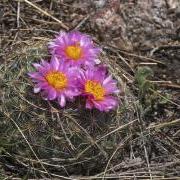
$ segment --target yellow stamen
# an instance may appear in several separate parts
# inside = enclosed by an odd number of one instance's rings
[[[55,89],[60,90],[64,89],[67,85],[67,78],[65,74],[60,72],[54,71],[52,71],[48,73],[47,74],[45,77],[49,84],[55,88]]]
[[[71,45],[66,48],[65,51],[67,56],[72,59],[76,61],[80,59],[82,56],[82,48],[78,45],[80,44],[74,44],[76,45]]]
[[[104,99],[105,94],[105,90],[100,83],[90,80],[88,80],[85,84],[85,92],[93,95],[95,99],[95,100],[99,101]]]

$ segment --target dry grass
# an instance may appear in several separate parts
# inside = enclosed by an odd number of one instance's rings
[[[141,63],[151,66],[153,62],[155,66],[163,62],[159,60],[144,56],[131,52],[124,51],[107,43],[106,45],[95,38],[96,42],[103,48],[103,52],[100,58],[102,62],[108,66],[110,71],[117,80],[122,92],[119,97],[121,103],[117,110],[109,113],[104,113],[94,110],[90,111],[84,109],[80,99],[73,103],[69,103],[65,109],[60,109],[56,102],[47,102],[41,99],[40,95],[33,94],[32,90],[33,86],[32,82],[28,79],[27,72],[32,71],[32,62],[38,62],[42,58],[49,58],[46,45],[50,41],[54,34],[62,28],[72,29],[77,27],[81,30],[89,33],[98,37],[88,23],[82,26],[88,16],[80,9],[79,15],[84,17],[74,25],[71,26],[72,15],[72,11],[78,14],[76,7],[72,10],[70,5],[58,2],[61,5],[56,8],[52,9],[52,4],[56,3],[55,1],[39,2],[39,5],[33,1],[14,1],[14,2],[3,0],[0,4],[3,14],[1,38],[1,46],[0,57],[2,62],[0,66],[0,85],[1,89],[0,108],[0,178],[12,179],[15,178],[36,178],[80,179],[153,179],[178,178],[180,170],[179,119],[178,112],[180,105],[171,98],[171,91],[161,90],[155,81],[151,68],[143,67]],[[60,7],[63,8],[61,18],[55,17]],[[136,63],[132,64],[132,58]]]

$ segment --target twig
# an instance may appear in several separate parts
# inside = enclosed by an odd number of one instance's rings
[[[180,89],[180,85],[176,84],[173,84],[172,81],[161,81],[163,80],[159,81],[153,81],[147,80],[151,83],[158,83],[158,86],[169,87],[173,88],[177,88]]]
[[[119,53],[117,53],[118,57],[128,66],[133,73],[134,73],[134,70],[132,68],[125,59],[126,58],[122,57]]]
[[[107,134],[98,139],[96,142],[98,142],[108,136],[114,133],[127,127],[130,125],[134,124],[137,120],[138,122],[138,119],[136,119],[126,124],[120,126]]]
[[[162,86],[172,88],[180,89],[180,85],[176,84],[170,84],[164,83],[166,84],[160,84],[160,86]]]
[[[125,143],[128,139],[129,141],[129,138],[132,136],[129,136],[121,142],[113,153],[111,157],[109,159],[104,171],[103,178],[103,180],[105,179],[105,176],[110,163],[113,158],[119,149],[122,148],[122,147]]]
[[[65,173],[69,176],[69,175],[66,169],[63,165],[54,164],[46,162],[45,163],[42,159],[41,162],[43,165],[44,165],[56,168],[60,169],[61,167],[63,169]],[[15,158],[16,156],[16,160],[22,163],[19,159],[22,159],[29,162],[30,161],[33,163],[39,163],[37,160],[28,158],[22,156],[16,155]]]
[[[180,105],[165,97],[156,91],[151,88],[149,89],[154,93],[158,95],[164,99],[172,104],[177,105],[175,106],[180,107]]]
[[[121,126],[120,126],[114,130],[103,136],[95,141],[94,140],[94,144],[96,144],[104,138],[107,137],[112,134],[129,126],[130,125],[131,125],[139,119],[136,119],[128,123]],[[79,155],[78,158],[80,158],[80,156],[86,152],[89,148],[91,148],[92,145],[90,145],[82,151]]]
[[[172,50],[176,49],[180,49],[180,45],[163,45],[165,46],[160,46],[152,49],[150,53],[151,56],[155,55],[153,54],[160,51],[163,50],[174,49]]]
[[[142,140],[144,151],[144,153],[146,161],[149,174],[150,178],[151,180],[152,178],[152,172],[149,159],[148,152],[146,146],[145,139],[143,131],[144,127],[143,118],[142,111],[138,109],[138,107],[136,103],[135,106],[134,104],[137,114],[139,123],[140,133],[141,136],[140,136]]]
[[[144,62],[140,63],[138,64],[140,65],[157,65],[157,63]]]
[[[17,10],[17,28],[21,27],[20,26],[20,20],[19,22],[20,16],[20,1],[18,1]]]
[[[67,29],[65,30],[69,30],[69,27],[67,26],[61,21],[53,16],[47,12],[43,10],[42,9],[31,2],[27,0],[24,0],[24,2],[25,2],[39,11],[45,15],[51,18],[60,24],[62,28]]]
[[[173,126],[177,124],[180,124],[180,119],[178,119],[168,122],[162,123],[155,125],[147,127],[147,129],[160,129],[166,127]]]
[[[89,19],[90,15],[88,15],[80,21],[75,27],[75,28],[72,29],[77,30]]]
[[[76,180],[70,177],[67,177],[52,173],[50,173],[51,176],[64,180]],[[35,172],[36,171],[40,172],[44,174],[48,174],[48,172],[37,169],[38,168],[31,167],[31,170],[32,168]],[[47,180],[47,179],[52,180],[52,178],[43,178],[42,180],[46,179]],[[27,167],[26,164],[20,164],[22,165],[26,167]],[[17,178],[15,179],[17,180]],[[39,178],[38,177],[38,179],[39,179]],[[19,180],[20,180],[20,179],[19,178]],[[32,180],[32,179],[31,178],[31,180]],[[35,180],[35,179],[34,178],[34,180]]]
[[[109,48],[107,49],[111,48],[114,48],[124,54],[134,57],[141,59],[142,59],[154,62],[165,65],[166,64],[162,62],[154,59],[152,58],[147,57],[135,54],[127,52],[124,50],[122,50],[117,47],[111,46],[112,45],[108,45],[103,48]]]
[[[72,150],[75,150],[75,148],[73,144],[71,142],[66,133],[60,118],[59,113],[56,113],[57,117],[59,122],[64,135],[66,139]]]
[[[41,110],[46,111],[49,109],[42,108],[34,104],[26,99],[19,93],[20,98],[32,106]],[[17,91],[16,90],[16,92],[17,92]]]

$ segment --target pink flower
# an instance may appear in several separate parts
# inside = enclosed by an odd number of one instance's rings
[[[36,84],[34,88],[34,93],[39,93],[42,89],[42,94],[45,100],[53,100],[57,98],[59,103],[61,107],[64,107],[66,103],[66,99],[70,99],[72,100],[74,96],[76,96],[80,94],[79,90],[75,87],[77,87],[76,83],[77,73],[78,72],[77,68],[71,68],[65,63],[61,62],[60,64],[56,57],[52,58],[51,62],[49,63],[43,60],[40,64],[34,63],[36,64],[33,64],[37,71],[29,73],[29,76],[34,80],[32,81]]]
[[[53,41],[49,43],[49,48],[52,55],[60,58],[60,60],[64,60],[74,66],[84,64],[82,65],[90,66],[95,65],[98,60],[98,56],[101,50],[97,47],[94,44],[90,36],[83,34],[79,32],[72,32],[68,33],[64,32],[60,32],[60,33]]]
[[[118,105],[118,99],[111,95],[118,93],[119,92],[116,81],[112,79],[113,78],[109,75],[107,75],[107,72],[105,68],[103,67],[98,67],[100,68],[89,69],[80,74],[80,78],[78,79],[79,83],[78,83],[80,87],[82,95],[86,97],[86,108],[91,109],[94,107],[100,110],[100,111],[104,111],[108,112],[110,110],[114,108]]]

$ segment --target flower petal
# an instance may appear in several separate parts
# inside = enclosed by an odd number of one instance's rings
[[[32,79],[42,81],[44,80],[44,77],[41,76],[40,73],[36,72],[30,72],[32,73],[28,73],[28,74]]]
[[[58,98],[58,101],[61,107],[64,107],[66,104],[65,96],[63,94],[59,96],[61,97]]]
[[[41,89],[40,87],[36,87],[35,85],[34,89],[34,93],[39,93]]]
[[[110,75],[103,81],[103,85],[105,85],[111,81],[112,80],[112,76]]]
[[[79,90],[75,88],[73,89],[69,90],[71,89],[64,91],[66,92],[64,92],[67,97],[71,99],[74,99],[72,98],[81,94]]]
[[[92,109],[93,107],[93,103],[91,101],[87,100],[86,103],[86,108],[88,109]]]
[[[51,61],[51,67],[52,69],[57,71],[59,67],[59,59],[58,61],[57,57],[53,57]]]
[[[37,63],[33,63],[33,66],[37,69],[42,68],[42,66],[41,65]]]
[[[48,92],[48,99],[50,100],[54,100],[57,96],[56,90],[52,88],[50,88]]]

